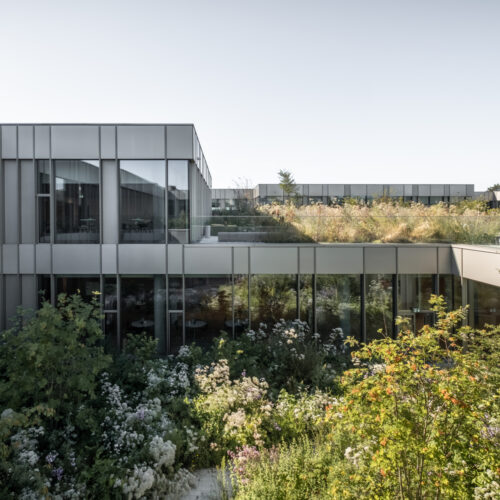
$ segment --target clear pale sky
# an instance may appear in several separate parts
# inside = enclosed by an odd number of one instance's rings
[[[276,182],[279,168],[290,169],[299,183],[474,183],[479,190],[500,181],[500,0],[157,0],[0,0],[0,122],[194,122],[212,173],[214,187],[231,187],[239,176],[257,183]]]

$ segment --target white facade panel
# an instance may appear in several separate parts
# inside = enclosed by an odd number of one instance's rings
[[[322,246],[316,248],[316,273],[321,274],[359,274],[363,273],[363,251],[362,247],[348,247],[338,246],[332,247]]]
[[[101,159],[116,159],[116,126],[100,126],[101,142]]]
[[[102,265],[102,274],[117,274],[117,244],[102,244],[101,247]]]
[[[37,244],[35,247],[35,256],[36,274],[49,274],[52,272],[51,261],[51,244]]]
[[[365,247],[364,251],[365,253],[365,273],[370,274],[396,274],[396,247],[387,246],[379,247]]]
[[[59,126],[52,126],[51,132],[52,152],[52,158],[57,159],[99,159],[99,130],[98,126],[84,125],[75,125],[67,126],[61,125]]]
[[[18,245],[14,244],[3,244],[2,255],[3,260],[2,267],[4,274],[16,274],[19,272],[18,263]]]
[[[500,287],[500,254],[500,250],[496,252],[483,251],[464,248],[463,250],[463,277],[469,279],[489,284],[495,286]],[[500,288],[497,290],[500,297]]]
[[[451,263],[452,259],[451,250],[449,247],[438,247],[438,274],[450,274],[453,272]]]
[[[37,159],[48,159],[50,156],[50,131],[49,126],[43,125],[35,126],[35,155]]]
[[[231,247],[194,247],[186,246],[184,249],[184,273],[188,275],[191,274],[232,274]]]
[[[165,130],[163,126],[145,126],[147,125],[135,126],[132,125],[128,126],[118,126],[117,129],[118,158],[123,159],[161,159],[165,158]]]
[[[298,247],[270,247],[250,247],[250,272],[253,274],[298,274]]]
[[[299,274],[313,274],[315,265],[315,249],[312,247],[299,247]]]
[[[18,126],[18,157],[21,159],[32,159],[34,155],[34,130],[33,126],[27,125],[23,126]]]
[[[96,244],[56,244],[52,246],[53,272],[55,274],[69,275],[88,274],[100,274],[100,245]]]
[[[436,247],[398,247],[398,273],[403,274],[437,274],[437,251]]]
[[[167,159],[193,159],[194,154],[193,153],[193,127],[190,125],[167,125]]]
[[[167,252],[168,260],[167,264],[168,270],[168,274],[183,274],[183,245],[169,244],[171,245],[167,245]]]
[[[2,158],[7,159],[15,159],[17,156],[17,134],[15,126],[9,126],[5,125],[1,127],[1,150]]]
[[[162,244],[121,244],[118,248],[118,270],[120,274],[166,274],[166,245]]]
[[[26,274],[35,273],[35,246],[32,244],[20,244],[19,247],[19,272],[22,274]]]
[[[249,271],[249,247],[234,247],[234,274],[247,274]]]

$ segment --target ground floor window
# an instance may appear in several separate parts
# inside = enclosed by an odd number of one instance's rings
[[[500,324],[500,288],[495,286],[470,280],[469,283],[469,302],[472,308],[472,322],[474,327],[481,328],[488,324],[495,325]]]
[[[393,334],[393,275],[381,274],[366,274],[365,279],[366,336],[366,340],[368,341],[387,336],[391,337]]]

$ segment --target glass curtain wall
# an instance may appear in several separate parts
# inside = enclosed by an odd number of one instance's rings
[[[54,160],[56,212],[56,230],[55,239],[56,243],[96,243],[100,242],[99,231],[99,161],[89,160]]]
[[[393,279],[392,275],[382,274],[367,274],[365,277],[366,288],[365,299],[366,321],[366,342],[386,336],[392,337],[393,333]],[[378,330],[383,330],[380,334]]]
[[[120,160],[120,237],[122,243],[165,243],[165,160]]]
[[[104,320],[105,347],[107,352],[118,352],[120,345],[120,337],[118,329],[118,322],[117,318],[118,314],[118,293],[117,278],[114,276],[104,276],[103,306]]]
[[[45,301],[51,302],[51,279],[50,275],[38,275],[37,283],[38,297],[38,307],[41,307],[42,303]]]
[[[297,275],[251,275],[250,294],[251,327],[254,329],[258,328],[260,323],[264,323],[269,326],[273,325],[281,319],[292,320],[297,318]]]
[[[160,353],[166,352],[166,284],[164,275],[157,275],[153,276],[125,276],[121,278],[121,329],[122,335],[121,342],[123,347],[127,334],[136,334],[145,333],[151,338],[156,338],[158,342],[158,349]]]
[[[232,282],[231,275],[224,275],[220,276],[185,276],[185,302],[186,312],[185,325],[186,345],[195,342],[199,345],[207,347],[211,345],[213,338],[217,337],[223,330],[232,336]]]
[[[433,324],[434,318],[434,314],[429,305],[430,296],[434,293],[434,279],[433,275],[401,275],[398,275],[398,315],[409,319],[411,328],[415,331],[419,330],[425,325],[429,325]]]
[[[299,292],[299,296],[300,320],[305,321],[311,329],[311,331],[314,330],[314,303],[313,299],[314,295],[314,275],[300,275]]]
[[[469,291],[469,300],[473,309],[472,315],[473,325],[476,328],[483,328],[486,324],[495,325],[500,324],[500,288],[495,286],[470,280],[468,281]]]
[[[62,293],[69,295],[80,294],[84,300],[90,301],[94,297],[99,301],[98,293],[100,292],[100,280],[99,276],[56,276],[56,296]]]
[[[37,203],[38,235],[38,242],[43,243],[50,243],[51,232],[50,213],[50,184],[50,164],[49,160],[37,160],[36,164],[37,168]]]
[[[234,335],[238,336],[248,328],[249,324],[249,282],[248,275],[234,275],[234,283],[233,288],[234,292]]]
[[[317,332],[320,333],[323,339],[327,339],[333,328],[341,328],[345,336],[352,336],[359,339],[361,338],[361,298],[360,275],[317,275],[316,280],[316,312]]]
[[[168,298],[169,320],[169,344],[168,349],[170,353],[176,353],[180,347],[184,344],[184,335],[183,331],[184,311],[183,280],[182,276],[176,276],[172,275],[168,277]]]
[[[189,243],[189,185],[188,164],[188,160],[168,160],[168,243]]]

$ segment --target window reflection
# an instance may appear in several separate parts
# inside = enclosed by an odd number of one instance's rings
[[[223,331],[228,332],[231,336],[232,328],[232,284],[230,274],[221,276],[185,276],[185,305],[186,317],[185,322],[186,344],[196,343],[203,346],[209,346],[212,340]]]
[[[120,215],[121,243],[160,243],[165,242],[165,162],[161,160],[120,160]]]
[[[418,331],[425,325],[429,325],[433,324],[434,318],[434,314],[430,309],[429,301],[432,293],[434,293],[433,275],[398,275],[398,315],[404,317],[409,318],[411,327],[413,331]]]
[[[249,283],[248,279],[248,275],[234,275],[234,335],[237,336],[244,332],[249,327],[249,302],[248,287]]]
[[[117,290],[117,283],[116,276],[105,276],[104,281],[104,310],[117,310],[118,295]]]
[[[121,277],[121,317],[122,345],[127,334],[138,334],[144,332],[150,337],[158,339],[158,349],[160,353],[166,352],[165,317],[166,306],[165,301],[165,276],[161,275],[156,276],[132,277]]]
[[[99,243],[99,162],[90,160],[54,160],[55,178],[56,208],[56,229],[55,242],[60,243]]]
[[[314,283],[312,275],[300,275],[300,298],[299,302],[300,306],[300,319],[305,322],[309,325],[311,329],[314,329],[314,315],[313,292],[313,285]]]
[[[250,296],[251,322],[252,329],[258,328],[260,323],[264,323],[270,326],[282,319],[289,320],[297,319],[297,279],[296,275],[252,275],[251,279]]]
[[[470,280],[469,283],[469,291],[471,302],[473,305],[473,326],[476,328],[483,328],[486,324],[495,325],[500,324],[500,288],[495,286]]]
[[[316,302],[317,330],[325,340],[331,332],[333,328],[341,328],[345,335],[360,338],[361,329],[360,314],[361,305],[360,282],[360,275],[318,275],[316,286]]]
[[[96,293],[100,292],[100,278],[97,276],[78,276],[74,277],[68,276],[58,276],[56,279],[56,295],[63,293],[68,294],[66,295],[80,294],[84,300],[90,301],[95,296],[99,302],[98,294],[96,297]]]
[[[50,196],[39,196],[38,199],[38,241],[41,243],[50,243],[50,235],[51,231],[50,218]]]
[[[170,337],[169,353],[176,354],[181,346],[184,344],[183,337],[183,312],[170,312],[169,315],[169,339]]]
[[[380,274],[372,275],[368,274],[365,276],[366,282],[366,296],[365,300],[366,314],[366,340],[368,341],[386,336],[392,336],[393,332],[393,294],[392,275],[384,275]],[[382,335],[377,331],[382,329]]]
[[[170,160],[168,164],[168,239],[169,243],[189,243],[188,231],[189,227],[189,211],[188,207],[189,201],[188,174],[188,160]]]

